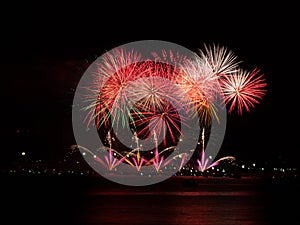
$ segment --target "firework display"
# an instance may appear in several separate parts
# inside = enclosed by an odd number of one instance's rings
[[[154,172],[159,173],[169,166],[179,169],[188,161],[187,152],[178,151],[178,145],[185,137],[182,128],[189,129],[189,125],[186,121],[191,117],[196,119],[201,131],[210,130],[214,120],[219,121],[217,101],[227,111],[232,114],[236,109],[239,116],[258,105],[266,93],[266,82],[263,74],[256,68],[251,71],[245,70],[235,54],[227,48],[223,46],[213,44],[205,46],[203,50],[199,49],[188,56],[170,49],[151,52],[151,57],[143,58],[142,54],[137,50],[118,48],[105,54],[92,70],[93,82],[86,86],[87,92],[84,99],[85,104],[82,109],[85,113],[83,120],[87,127],[95,126],[99,136],[105,147],[105,154],[100,157],[95,153],[82,147],[81,150],[89,152],[100,165],[106,166],[109,171],[116,170],[119,165],[126,164],[140,172],[142,167],[152,167]],[[214,162],[210,162],[205,157],[204,144],[197,160],[199,170],[203,171],[218,164],[220,160],[235,160],[232,156],[224,157]],[[124,130],[131,132],[133,144],[122,140]],[[144,150],[140,141],[152,143],[152,148]],[[206,138],[200,131],[198,141],[203,144]],[[177,167],[171,163],[179,160]]]

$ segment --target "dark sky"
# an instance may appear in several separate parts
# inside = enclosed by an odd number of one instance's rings
[[[47,4],[39,5],[27,3],[22,5],[12,4],[3,6],[1,20],[1,74],[3,88],[1,92],[2,106],[2,128],[3,144],[1,160],[3,162],[14,157],[26,148],[34,154],[48,159],[55,160],[65,153],[71,144],[75,144],[72,132],[71,107],[74,90],[85,69],[94,59],[105,51],[132,41],[147,40],[162,40],[177,43],[193,51],[204,43],[219,43],[234,51],[238,57],[251,67],[259,67],[264,74],[268,84],[268,92],[261,104],[241,117],[234,115],[228,115],[227,130],[221,154],[235,155],[243,159],[265,160],[271,158],[293,161],[299,164],[298,128],[299,122],[297,106],[298,102],[299,50],[298,17],[292,5],[263,5],[252,2],[248,4],[212,6],[202,5],[163,5],[153,2],[146,2],[145,5],[123,6],[89,3],[81,4],[73,2],[69,5]]]

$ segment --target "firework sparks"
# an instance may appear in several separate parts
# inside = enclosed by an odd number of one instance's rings
[[[259,74],[260,70],[259,69],[255,69],[251,72],[240,69],[237,72],[231,75],[225,76],[220,80],[220,84],[224,93],[225,103],[230,106],[229,108],[229,112],[232,112],[235,107],[237,107],[238,113],[241,115],[244,109],[249,112],[250,108],[254,108],[256,104],[258,104],[265,94],[266,92],[266,83],[263,74]]]
[[[183,135],[181,132],[181,127],[180,125],[183,120],[184,123],[184,118],[179,116],[178,112],[172,105],[165,101],[163,105],[162,105],[160,110],[154,110],[142,112],[142,108],[137,115],[133,116],[135,122],[134,123],[138,131],[138,136],[143,137],[149,137],[153,131],[159,136],[163,136],[163,142],[165,145],[169,137],[173,144],[175,144],[177,140],[179,135]]]
[[[237,71],[237,67],[240,63],[241,62],[237,61],[237,57],[232,51],[225,47],[218,45],[214,44],[212,45],[204,45],[204,50],[200,49],[198,49],[198,53],[201,59],[203,59],[204,63],[205,63],[205,67],[207,67],[210,69],[211,73],[219,75],[230,74]]]
[[[98,128],[108,123],[111,118],[113,124],[117,123],[120,119],[130,115],[130,108],[128,108],[128,99],[126,94],[123,90],[138,76],[140,76],[140,72],[142,70],[142,64],[138,63],[141,58],[140,54],[133,51],[126,51],[122,49],[120,50],[116,50],[111,53],[107,53],[101,63],[97,65],[97,70],[94,75],[95,76],[94,83],[88,88],[90,92],[85,101],[89,103],[85,110],[89,111],[86,119],[89,123],[94,120]]]

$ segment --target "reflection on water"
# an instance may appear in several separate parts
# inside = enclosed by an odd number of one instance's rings
[[[260,200],[251,196],[237,195],[221,196],[211,195],[207,196],[203,195],[183,195],[179,191],[174,195],[103,195],[91,196],[87,201],[87,207],[83,213],[83,219],[86,224],[114,224],[118,225],[137,224],[170,224],[168,225],[189,224],[217,225],[220,224],[236,225],[247,224],[267,224],[267,219],[265,215],[264,207]]]
[[[140,192],[116,191],[98,191],[100,192],[88,193],[86,194],[89,195],[94,195],[92,196],[102,195],[109,196],[107,195],[116,196],[133,196],[131,197],[138,196],[147,196],[151,195],[166,196],[257,196],[258,194],[257,192],[253,191],[254,192],[248,191],[198,191],[174,191],[170,192],[160,191],[151,192],[147,191]]]
[[[3,208],[1,218],[0,224],[62,224],[69,225],[74,224],[93,225],[97,224],[106,225],[155,225],[161,225],[165,224],[172,225],[198,224],[205,225],[256,225],[289,224],[289,221],[299,220],[297,210],[292,204],[298,203],[299,193],[299,185],[293,184],[286,185],[266,183],[251,179],[197,179],[197,185],[185,186],[183,180],[173,178],[158,184],[142,187],[134,187],[115,184],[105,179],[93,178],[71,178],[61,177],[41,178],[24,177],[20,179],[6,179],[1,186],[1,196]]]
[[[282,218],[272,214],[277,211],[273,204],[282,204],[275,200],[277,192],[274,194],[264,182],[264,180],[256,179],[194,179],[190,178],[186,179],[174,178],[155,185],[143,187],[131,187],[119,185],[113,185],[104,182],[101,186],[101,190],[97,187],[89,189],[85,199],[85,208],[82,212],[82,220],[87,224],[113,224],[118,225],[133,224],[131,225],[144,224],[148,225],[157,224],[181,225],[190,224],[213,225],[264,225],[277,224],[281,218],[287,223],[288,220],[281,211]],[[182,185],[187,183],[192,185]],[[280,187],[279,191],[284,191]]]

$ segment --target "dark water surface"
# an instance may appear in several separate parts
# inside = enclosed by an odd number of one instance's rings
[[[297,181],[283,180],[279,181],[255,179],[203,178],[195,180],[196,186],[184,184],[192,178],[185,179],[174,177],[160,183],[143,187],[135,187],[120,185],[98,177],[66,177],[62,176],[44,177],[32,177],[28,176],[22,177],[12,176],[14,177],[3,177],[1,187],[1,219],[0,224],[59,224],[110,225],[160,225],[164,224],[173,225],[198,224],[205,225],[260,225],[283,224],[294,224],[299,222],[299,185]]]

